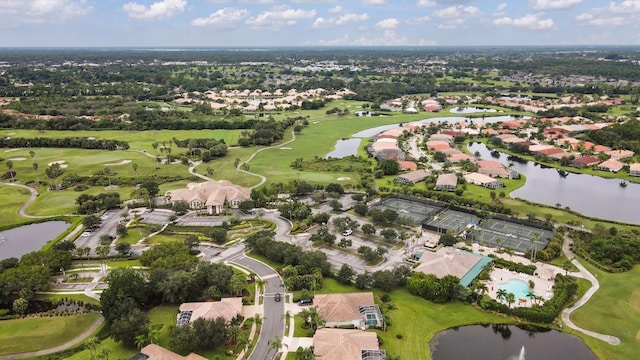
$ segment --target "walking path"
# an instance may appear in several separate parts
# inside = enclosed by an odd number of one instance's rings
[[[28,208],[36,199],[39,194],[37,190],[31,187],[22,184],[10,183],[0,182],[0,184],[4,185],[17,187],[29,190],[31,194],[29,198],[18,211],[19,215],[26,218],[32,219],[36,219],[49,218],[53,216],[41,216],[29,215],[25,213],[26,208]]]
[[[563,310],[561,316],[564,323],[571,328],[590,336],[604,341],[612,345],[620,345],[620,339],[611,335],[602,334],[581,328],[572,322],[570,318],[571,313],[585,304],[586,304],[599,288],[599,283],[596,277],[587,270],[581,263],[577,261],[575,255],[570,248],[570,243],[572,239],[565,235],[563,243],[563,250],[565,254],[579,270],[580,277],[582,277],[590,281],[593,285],[587,291],[582,298],[577,301],[574,305]]]
[[[259,153],[266,150],[278,147],[282,147],[295,141],[296,139],[295,133],[292,129],[292,139],[281,144],[273,145],[268,147],[262,148],[256,151],[245,161],[239,164],[238,165],[237,170],[238,170],[247,174],[259,177],[261,180],[259,183],[249,188],[253,189],[258,187],[262,185],[266,182],[267,178],[265,176],[245,170],[242,170],[241,167],[242,165],[247,164]]]

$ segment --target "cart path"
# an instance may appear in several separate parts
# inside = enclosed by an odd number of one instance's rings
[[[604,341],[612,345],[620,345],[620,338],[610,335],[602,334],[581,328],[572,322],[570,318],[571,313],[588,302],[593,295],[599,290],[599,283],[596,277],[592,274],[577,260],[575,255],[570,248],[569,244],[572,240],[567,236],[565,235],[563,243],[563,250],[565,254],[579,270],[580,276],[590,281],[592,285],[586,292],[574,305],[563,310],[561,316],[564,323],[569,327],[590,336]]]
[[[25,185],[13,183],[0,182],[3,185],[12,186],[25,189],[30,191],[30,198],[22,205],[18,211],[19,215],[25,218],[36,219],[49,218],[54,216],[43,216],[29,215],[25,213],[26,208],[28,208],[36,199],[39,194],[36,189]]]
[[[263,175],[241,169],[242,165],[247,164],[259,153],[263,151],[284,146],[293,142],[296,140],[295,132],[292,129],[292,139],[280,144],[273,145],[259,149],[250,155],[248,159],[243,162],[239,163],[235,170],[254,176],[255,176],[260,178],[260,182],[257,184],[250,187],[250,189],[254,189],[262,185],[266,182],[267,178]],[[189,168],[189,173],[205,180],[212,180],[212,179],[204,175],[197,173],[195,170],[196,167],[201,164],[201,160],[197,162],[193,162]]]
[[[77,336],[77,337],[66,343],[52,348],[36,351],[17,354],[5,355],[0,355],[0,360],[6,360],[31,357],[40,356],[55,353],[66,350],[75,346],[79,344],[87,338],[97,330],[101,326],[104,321],[104,319],[101,315],[91,326],[82,333]]]

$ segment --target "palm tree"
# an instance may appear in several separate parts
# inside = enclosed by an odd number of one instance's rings
[[[232,325],[227,328],[227,340],[228,340],[230,344],[237,344],[238,341],[242,333],[241,329],[240,329],[239,325]]]
[[[526,295],[526,296],[531,302],[533,305],[533,301],[536,297],[535,293],[533,291],[529,290]]]
[[[516,301],[515,296],[513,293],[508,293],[506,296],[506,300],[510,308],[511,307],[511,303],[512,304]]]
[[[237,343],[236,350],[237,352],[241,352],[245,350],[249,344],[249,337],[247,333],[241,332],[240,336]]]
[[[504,289],[501,288],[497,290],[497,299],[501,301],[506,299],[507,295],[507,291]]]
[[[313,328],[314,332],[319,326],[324,326],[325,322],[320,316],[317,312],[316,308],[314,307],[310,309],[309,318],[309,325]]]
[[[132,163],[132,165],[131,165],[136,177],[136,183],[138,179],[137,174],[138,167],[137,163]]]
[[[145,334],[139,334],[141,335],[137,335],[135,339],[135,345],[138,349],[142,349],[143,347],[147,345],[147,336],[143,335]]]
[[[153,142],[152,145],[152,147],[154,151],[155,156],[156,170],[158,167],[158,155],[157,150],[159,145],[158,142]]]
[[[488,288],[487,285],[481,282],[478,282],[476,285],[476,290],[479,291],[480,295],[483,295],[487,293],[488,292]]]
[[[263,279],[259,277],[256,277],[255,283],[261,293],[265,291],[265,287],[268,283],[268,281]]]
[[[109,245],[101,245],[96,248],[96,252],[100,257],[101,265],[101,269],[104,264],[103,262],[106,258],[108,255],[110,251],[110,249]]]
[[[96,354],[97,347],[99,343],[99,339],[95,336],[94,336],[90,338],[84,343],[84,347],[86,348],[90,351],[91,357],[93,360],[95,358]]]
[[[280,339],[281,338],[277,336],[268,342],[270,350],[269,349],[269,353],[271,350],[276,350],[276,354],[279,352],[283,345],[282,340]]]
[[[296,360],[314,360],[315,356],[312,349],[310,348],[304,348],[300,346],[296,351],[295,353],[296,357]]]
[[[32,167],[33,165],[33,168],[36,173],[36,175],[37,175],[37,171],[39,166],[37,162],[33,162]],[[37,176],[37,180],[38,184],[39,182],[39,176]]]
[[[34,158],[36,154],[35,151],[31,150],[30,149],[29,154],[32,159]]]

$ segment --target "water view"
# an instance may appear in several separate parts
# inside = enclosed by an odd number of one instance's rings
[[[337,158],[341,158],[352,155],[356,155],[360,144],[361,139],[357,138],[352,138],[350,139],[338,140],[336,144],[335,149],[331,152],[327,154],[325,158],[331,158],[329,157]]]
[[[490,113],[499,112],[495,109],[486,108],[470,107],[456,107],[449,110],[451,113],[458,114],[463,114],[482,113]]]
[[[0,232],[0,260],[12,257],[20,258],[24,254],[41,249],[47,242],[54,239],[70,225],[63,221],[48,221],[48,222],[26,225],[12,229]]]
[[[442,331],[436,335],[430,344],[432,359],[437,360],[464,359],[521,360],[589,360],[598,358],[591,351],[579,338],[554,330],[538,329],[534,331],[522,329],[515,326],[503,325],[473,325]]]
[[[514,198],[521,198],[526,200],[551,206],[559,204],[563,207],[567,207],[582,214],[608,220],[612,220],[636,224],[640,224],[640,215],[637,211],[637,205],[640,201],[640,184],[630,183],[625,187],[620,187],[620,179],[607,179],[591,175],[570,173],[567,177],[561,177],[556,169],[545,167],[530,161],[521,162],[508,160],[508,154],[500,153],[498,158],[493,157],[486,145],[479,143],[474,143],[467,146],[471,153],[479,152],[482,159],[497,160],[506,165],[513,164],[513,169],[525,175],[527,179],[525,185],[509,194]]]

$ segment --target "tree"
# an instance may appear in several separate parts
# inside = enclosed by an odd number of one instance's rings
[[[268,345],[269,343],[269,353],[271,350],[275,350],[277,354],[279,352],[283,345],[282,341],[281,341],[280,337],[276,336],[276,337],[270,340],[269,339]]]
[[[32,159],[34,158],[36,154],[35,151],[31,150],[30,149],[29,154]]]
[[[341,202],[336,199],[332,199],[329,203],[329,205],[332,209],[332,211],[337,213],[342,211],[342,206]]]
[[[506,296],[506,300],[508,304],[509,308],[514,303],[516,299],[515,300],[515,295],[512,293],[508,293]]]
[[[340,283],[345,284],[351,284],[352,281],[355,274],[355,272],[352,267],[347,264],[343,264],[342,266],[336,275],[336,278]]]
[[[24,298],[21,297],[13,301],[12,308],[13,312],[22,315],[26,314],[29,304],[28,300]]]
[[[118,242],[115,248],[121,256],[126,256],[130,254],[131,246],[129,243],[125,242]]]
[[[132,163],[131,165],[133,170],[136,177],[136,181],[137,183],[138,175],[137,177],[138,164],[136,163]]]
[[[11,177],[11,182],[13,182],[14,176],[14,174],[12,170],[13,166],[13,161],[9,160],[6,162],[6,166],[8,170]]]
[[[126,225],[122,224],[118,224],[116,227],[116,232],[119,237],[126,237],[128,233],[128,229],[127,229]]]
[[[231,279],[229,286],[230,287],[232,292],[237,296],[241,296],[245,285],[247,283],[245,275],[241,274],[237,273],[239,274],[234,274],[232,278]]]
[[[96,336],[93,336],[86,340],[84,344],[84,347],[90,351],[90,352],[91,359],[96,359],[97,351],[97,345],[98,347],[100,341],[99,340]]]
[[[445,233],[440,236],[439,243],[445,246],[451,246],[455,245],[458,241],[458,239],[453,235],[449,233]]]
[[[368,207],[365,202],[359,201],[354,206],[354,212],[359,215],[362,216],[366,216],[368,211]]]
[[[193,234],[188,234],[190,235],[187,235],[184,241],[185,245],[192,251],[195,249],[193,248],[197,248],[200,242],[199,241],[198,236]]]
[[[82,223],[85,228],[91,228],[99,224],[100,224],[101,221],[99,217],[95,215],[88,215],[90,216],[86,216],[82,221]]]
[[[346,238],[342,238],[338,244],[339,247],[344,249],[348,248],[352,246],[352,240]]]
[[[361,226],[363,227],[361,228],[364,234],[369,235],[374,235],[376,232],[376,227],[373,225],[368,223]]]
[[[227,231],[225,228],[221,227],[212,227],[206,232],[207,236],[209,236],[213,242],[217,243],[218,244],[222,244],[226,242],[227,238]]]
[[[501,300],[506,300],[507,294],[508,294],[506,290],[501,288],[500,287],[497,291],[497,296],[498,300],[503,301]]]
[[[388,242],[393,242],[397,239],[398,235],[394,229],[388,228],[384,228],[380,233],[381,236]]]
[[[101,259],[101,263],[109,254],[110,250],[110,246],[108,245],[100,245],[96,248],[96,252]]]
[[[312,349],[310,348],[304,348],[300,346],[296,349],[295,355],[297,360],[314,360],[315,356]]]
[[[174,203],[173,201],[172,209],[176,214],[181,216],[182,215],[186,214],[189,208],[189,207],[186,201],[175,201]]]
[[[389,159],[381,159],[378,166],[379,169],[382,170],[384,175],[397,175],[399,172],[399,165],[397,161]]]
[[[140,335],[146,335],[148,332],[148,326],[149,320],[146,315],[141,309],[134,307],[128,307],[125,303],[124,307],[117,318],[109,322],[109,327],[112,338],[117,342],[121,342],[126,346],[132,347],[135,346],[136,338]]]
[[[33,162],[32,167],[33,165],[34,172],[35,170],[36,174],[39,167],[38,163],[37,162]],[[37,176],[38,182],[39,184],[39,176]]]

